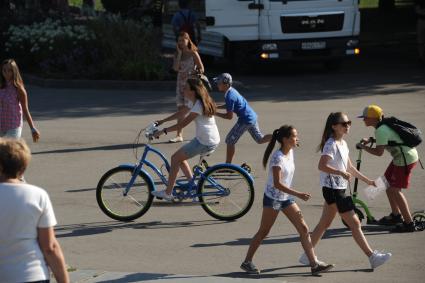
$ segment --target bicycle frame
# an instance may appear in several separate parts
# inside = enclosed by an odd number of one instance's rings
[[[142,172],[145,173],[152,181],[152,177],[150,175],[147,171],[143,169],[143,165],[145,165],[151,169],[161,180],[164,185],[168,185],[168,181],[157,166],[147,159],[149,153],[152,152],[161,159],[168,173],[170,170],[170,165],[168,161],[164,155],[158,150],[148,144],[146,144],[142,155],[139,161],[136,165],[132,164],[123,164],[119,166],[121,167],[132,168],[133,170],[132,176],[125,189],[122,195],[126,196],[133,185],[138,175]],[[207,179],[212,186],[218,191],[201,194],[204,196],[214,195],[217,196],[224,196],[228,194],[227,190],[224,188],[211,177],[206,177],[208,171],[215,169],[217,165],[211,167],[206,171],[204,172],[199,168],[196,169],[191,180],[187,183],[183,183],[179,180],[176,180],[176,187],[188,193],[183,196],[186,198],[195,198],[199,196],[196,189],[198,185],[195,181],[198,176],[203,179]],[[175,193],[174,189],[173,191],[174,195]]]

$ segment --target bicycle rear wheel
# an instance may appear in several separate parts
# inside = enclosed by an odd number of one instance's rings
[[[215,218],[221,220],[234,220],[239,218],[246,214],[252,206],[254,199],[254,187],[251,179],[245,170],[235,166],[231,166],[223,164],[216,167],[210,171],[201,179],[198,189],[199,198],[203,209],[210,215]]]
[[[104,174],[97,185],[96,194],[97,203],[103,212],[108,216],[113,219],[121,221],[131,221],[145,214],[152,204],[153,197],[150,193],[153,189],[152,184],[146,175],[142,172],[138,175],[134,183],[126,195],[124,194],[126,187],[132,176],[133,169],[129,168],[115,167]]]

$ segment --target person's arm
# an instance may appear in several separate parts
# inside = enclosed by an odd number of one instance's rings
[[[286,193],[297,197],[305,201],[309,200],[311,196],[311,195],[307,193],[297,191],[288,187],[282,183],[281,178],[281,167],[277,166],[273,166],[272,168],[273,176],[273,184],[275,188],[281,191]]]
[[[158,126],[166,122],[170,121],[175,120],[179,117],[184,116],[188,113],[190,109],[188,107],[184,106],[178,111],[165,118],[161,120],[156,121],[156,122],[158,125]]]
[[[63,253],[58,241],[55,236],[53,227],[49,227],[47,228],[37,228],[38,236],[38,241],[40,248],[47,263],[54,275],[57,282],[60,283],[66,283],[70,282],[69,277],[67,270]]]
[[[378,145],[374,148],[370,147],[365,144],[361,143],[359,143],[358,146],[359,147],[369,153],[376,156],[381,156],[383,155],[385,150],[385,146],[383,145]]]
[[[193,55],[194,62],[198,72],[202,74],[203,74],[205,70],[204,71],[204,67],[201,59],[198,52],[193,52],[192,57]]]
[[[231,120],[233,118],[233,114],[234,114],[232,111],[228,111],[225,113],[216,112],[215,115],[221,118]]]
[[[348,170],[346,170],[356,177],[364,182],[369,185],[375,185],[375,182],[367,177],[359,171],[356,168],[352,163],[350,157],[348,160]]]
[[[199,114],[194,112],[192,112],[184,118],[181,122],[169,127],[163,129],[159,131],[154,134],[155,138],[159,138],[162,134],[168,134],[168,132],[177,131],[178,129],[182,129],[184,128],[194,120]]]
[[[38,141],[40,137],[40,133],[39,132],[35,127],[29,110],[28,103],[28,99],[26,91],[22,86],[22,88],[18,88],[18,99],[22,107],[23,114],[26,120],[30,127],[32,135],[33,141],[36,142]]]
[[[182,55],[182,51],[179,48],[177,44],[176,46],[176,52],[173,58],[173,70],[177,72],[178,72],[180,68],[180,64]]]
[[[328,155],[322,155],[319,161],[318,168],[321,171],[330,174],[335,175],[339,175],[343,177],[345,179],[350,181],[351,175],[349,172],[345,172],[334,168],[333,167],[328,165],[328,163],[331,159],[332,158]]]

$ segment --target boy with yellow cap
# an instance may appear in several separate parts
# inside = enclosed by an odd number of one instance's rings
[[[412,219],[407,200],[402,192],[402,188],[408,189],[412,169],[415,167],[418,161],[418,154],[415,148],[402,145],[393,146],[388,143],[403,144],[403,141],[397,133],[388,126],[381,122],[384,117],[383,111],[378,105],[370,105],[365,107],[362,114],[357,118],[362,118],[367,127],[371,126],[375,128],[376,148],[368,147],[369,139],[364,139],[358,146],[371,154],[378,156],[382,156],[385,149],[390,153],[393,158],[384,175],[387,181],[388,187],[386,191],[392,211],[390,215],[381,218],[378,222],[383,225],[397,225],[392,232],[411,232],[415,231],[415,226]]]

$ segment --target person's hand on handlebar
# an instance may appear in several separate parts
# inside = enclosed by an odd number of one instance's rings
[[[376,140],[372,137],[368,137],[370,138],[363,138],[360,142],[356,144],[356,148],[359,149],[363,149],[367,147],[369,144],[369,147],[372,147],[373,143],[375,143]]]
[[[158,121],[154,121],[155,125],[158,126],[159,126],[164,123],[163,120],[156,120]]]
[[[157,139],[163,134],[167,134],[166,128],[164,128],[164,129],[156,131],[157,132],[154,132],[153,136]]]

